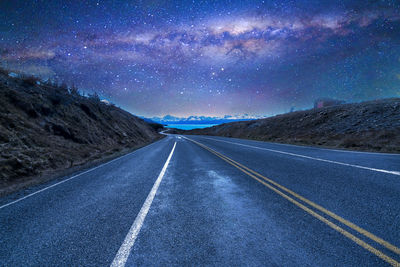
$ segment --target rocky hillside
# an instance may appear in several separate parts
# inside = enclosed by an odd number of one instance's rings
[[[228,123],[208,128],[185,131],[186,134],[198,134],[242,138],[266,141],[307,145],[312,145],[370,151],[387,152],[391,152],[400,153],[400,98],[393,98],[367,102],[341,105],[295,112],[258,120]]]
[[[20,183],[32,183],[34,179],[40,180],[40,176],[55,173],[75,166],[79,166],[115,155],[124,153],[152,142],[160,137],[156,130],[159,125],[151,125],[123,110],[110,104],[101,102],[97,97],[83,97],[75,90],[69,89],[65,86],[56,86],[42,83],[31,77],[19,78],[14,74],[10,74],[5,71],[0,71],[0,189]]]

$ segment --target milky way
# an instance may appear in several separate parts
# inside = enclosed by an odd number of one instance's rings
[[[87,93],[97,92],[101,96],[137,115],[154,116],[169,114],[180,116],[197,115],[217,116],[243,114],[266,116],[287,111],[311,107],[315,98],[330,97],[352,102],[379,98],[400,96],[400,1],[325,1],[321,0],[285,1],[68,1],[53,0],[48,1],[12,0],[0,2],[0,55],[2,67],[76,85]]]

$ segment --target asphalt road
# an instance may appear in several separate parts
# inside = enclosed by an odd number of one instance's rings
[[[400,266],[400,155],[339,151],[217,137],[195,136],[174,136],[170,135],[160,141],[90,170],[14,194],[0,200],[0,266],[168,266],[172,265],[187,266],[221,265],[230,266]]]

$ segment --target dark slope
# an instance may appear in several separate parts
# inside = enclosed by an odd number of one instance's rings
[[[0,74],[0,189],[14,184],[32,182],[32,176],[39,180],[38,175],[53,173],[100,159],[111,155],[120,154],[147,144],[161,137],[154,128],[139,118],[117,107],[100,102],[98,98],[94,97],[89,98],[81,96],[75,92],[71,92],[65,87],[40,84],[33,78],[12,78],[4,70]]]
[[[208,128],[185,131],[185,134],[195,134],[221,136],[285,143],[307,145],[312,145],[370,151],[387,152],[400,152],[400,98],[394,98],[381,100],[350,104],[341,105],[325,108],[294,112],[258,120],[228,123]]]

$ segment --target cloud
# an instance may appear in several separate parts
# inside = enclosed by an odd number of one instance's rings
[[[1,56],[3,60],[11,60],[15,59],[22,60],[36,60],[34,59],[41,60],[46,60],[53,59],[56,55],[56,54],[53,50],[38,48],[31,48],[29,49],[25,49],[14,51],[7,50],[7,53],[2,53]]]
[[[63,43],[56,39],[51,43],[44,44],[39,48],[30,48],[18,50],[9,49],[6,53],[1,53],[2,58],[8,60],[49,60],[54,59],[66,61],[79,61],[88,62],[102,60],[122,60],[140,63],[148,63],[167,62],[180,64],[193,62],[228,63],[238,61],[247,61],[260,60],[282,56],[307,45],[306,49],[312,49],[310,42],[318,49],[320,43],[332,37],[348,36],[354,32],[354,27],[365,28],[381,17],[393,22],[400,20],[400,15],[388,10],[364,10],[360,13],[352,13],[348,12],[297,16],[259,15],[251,15],[231,16],[195,23],[170,25],[156,29],[142,30],[130,29],[123,32],[112,33],[108,32],[99,32],[95,34],[77,33],[78,39]],[[74,51],[66,57],[67,51]]]

